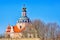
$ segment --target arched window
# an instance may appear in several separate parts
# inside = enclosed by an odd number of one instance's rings
[[[20,30],[22,27],[23,26],[20,26]]]
[[[27,22],[26,19],[25,22]]]

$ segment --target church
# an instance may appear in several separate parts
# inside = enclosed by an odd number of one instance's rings
[[[16,25],[13,26],[9,25],[7,26],[5,34],[5,37],[14,38],[30,38],[37,37],[38,33],[37,35],[37,32],[33,27],[31,23],[31,20],[28,18],[27,13],[25,5],[22,9],[22,14],[18,21],[17,21]]]

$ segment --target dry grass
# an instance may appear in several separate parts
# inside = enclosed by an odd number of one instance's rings
[[[14,39],[10,38],[0,38],[0,40],[40,40],[40,38],[19,38],[21,39],[17,38],[12,38]]]

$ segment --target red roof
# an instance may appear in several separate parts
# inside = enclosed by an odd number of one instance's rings
[[[6,32],[10,32],[11,30],[11,28],[9,24],[8,27],[7,26]]]
[[[20,29],[16,26],[13,26],[14,33],[15,32],[21,32],[26,28]]]
[[[25,30],[25,27],[21,29],[20,30],[17,26],[13,26],[13,31],[17,33],[19,32],[23,32],[21,31]],[[11,30],[11,26],[9,25],[6,30],[6,32],[10,32]]]

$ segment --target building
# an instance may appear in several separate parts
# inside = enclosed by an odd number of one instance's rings
[[[25,5],[22,9],[22,14],[21,18],[17,21],[16,25],[12,26],[8,25],[8,26],[5,33],[6,36],[4,37],[16,38],[25,38],[25,37],[29,38],[33,37],[31,38],[36,37],[37,37],[37,35],[36,31],[32,26],[31,21],[27,16],[26,11],[27,13]]]

